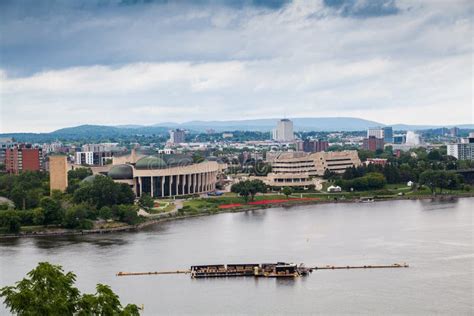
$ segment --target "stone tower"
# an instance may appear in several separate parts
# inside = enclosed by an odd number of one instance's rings
[[[65,191],[68,185],[67,164],[67,157],[63,155],[53,155],[49,157],[50,185],[50,191],[56,190],[60,190],[61,192]]]

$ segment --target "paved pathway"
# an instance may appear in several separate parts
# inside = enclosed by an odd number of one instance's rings
[[[176,201],[172,202],[174,204],[174,208],[170,211],[161,213],[153,214],[146,212],[144,209],[140,208],[138,212],[138,215],[150,218],[154,218],[155,219],[165,217],[176,214],[180,208],[181,209],[183,206],[183,201],[185,200],[174,200]]]

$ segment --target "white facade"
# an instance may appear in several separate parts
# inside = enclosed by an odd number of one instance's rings
[[[474,160],[474,143],[459,143],[455,144],[448,144],[447,147],[447,154],[454,157],[459,160]]]
[[[282,142],[289,141],[293,141],[294,139],[293,123],[291,120],[287,119],[283,119],[279,121],[278,120],[277,127],[273,132],[273,139],[277,140],[278,141],[284,141]]]
[[[420,135],[419,135],[412,131],[408,131],[406,135],[406,144],[409,145],[418,145],[422,143],[421,139]]]
[[[367,138],[370,138],[368,137],[373,136],[377,138],[382,139],[384,138],[384,130],[380,127],[376,127],[378,128],[369,128],[367,131]]]
[[[94,161],[93,152],[91,151],[87,152],[76,152],[75,161],[76,164],[83,164],[90,165],[94,165]]]

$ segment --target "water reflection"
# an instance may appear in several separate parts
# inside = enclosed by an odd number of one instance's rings
[[[90,244],[101,248],[105,247],[118,246],[122,246],[128,244],[127,239],[119,237],[119,234],[115,234],[112,236],[108,236],[102,235],[98,238],[92,235],[88,236],[70,236],[64,237],[34,238],[33,242],[37,248],[46,250],[51,249],[63,248],[65,247],[76,246],[80,244]]]
[[[251,211],[246,211],[241,214],[245,215],[241,218],[247,220],[251,220],[252,222],[259,221],[263,221],[265,218],[267,214],[267,211],[265,210],[249,210]]]
[[[448,200],[432,199],[427,199],[419,200],[419,204],[421,205],[421,210],[424,211],[448,210],[456,210],[455,205],[460,202],[458,198],[449,198]]]
[[[275,278],[276,283],[277,287],[290,287],[295,285],[298,279],[298,278],[293,277],[289,277],[287,278]]]

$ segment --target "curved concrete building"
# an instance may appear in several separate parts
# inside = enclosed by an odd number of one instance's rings
[[[193,163],[192,158],[186,156],[170,155],[164,155],[162,156],[146,156],[139,159],[133,164],[130,163],[115,165],[111,168],[108,174],[115,182],[126,183],[130,185],[138,198],[145,192],[155,198],[165,197],[171,197],[183,195],[205,193],[215,190],[216,181],[219,170],[218,162],[213,161],[206,161],[199,163]]]

